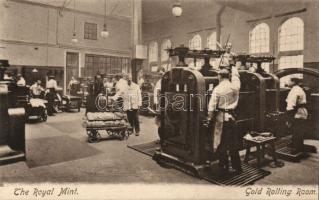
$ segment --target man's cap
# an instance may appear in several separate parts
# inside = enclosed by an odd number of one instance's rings
[[[229,69],[225,68],[221,68],[223,69],[219,70],[218,74],[223,75],[229,75],[230,73]]]
[[[224,46],[228,47],[232,47],[232,43],[229,42],[224,44],[226,45]]]
[[[159,74],[163,75],[165,72],[165,68],[161,67],[159,67],[157,71]]]
[[[53,75],[49,75],[49,78],[55,78],[55,76]]]

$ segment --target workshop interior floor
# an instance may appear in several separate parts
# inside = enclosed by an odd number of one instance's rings
[[[176,183],[199,184],[211,184],[208,182],[192,177],[177,170],[162,168],[154,161],[150,157],[135,151],[126,146],[151,141],[157,139],[157,128],[152,117],[148,117],[140,116],[141,126],[141,133],[139,137],[131,135],[128,140],[121,141],[117,140],[102,141],[98,143],[87,143],[87,136],[82,125],[84,114],[84,110],[79,113],[60,113],[53,117],[49,117],[47,122],[33,123],[26,125],[26,139],[27,161],[0,166],[0,183],[6,183],[29,182],[33,183],[46,182],[72,182],[95,183]],[[266,166],[263,169],[271,171],[272,174],[258,181],[254,184],[317,184],[319,175],[319,154],[311,154],[310,156],[298,163],[294,163],[286,161],[284,168],[271,168]],[[306,143],[315,145],[319,149],[319,141],[307,140]]]

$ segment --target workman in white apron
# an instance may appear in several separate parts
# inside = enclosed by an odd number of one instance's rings
[[[222,68],[219,72],[219,76],[220,80],[219,84],[213,90],[211,98],[209,102],[208,109],[208,114],[209,120],[213,120],[214,124],[213,129],[213,133],[214,137],[213,146],[214,149],[218,155],[219,159],[219,167],[222,172],[228,173],[229,169],[228,150],[231,158],[232,169],[234,173],[238,174],[242,172],[240,159],[239,154],[239,138],[235,121],[235,116],[234,111],[238,104],[240,85],[239,73],[237,69],[234,65],[231,70],[228,68]]]
[[[301,79],[297,77],[293,77],[290,82],[291,82],[292,87],[286,99],[287,105],[286,110],[288,117],[288,122],[289,122],[292,134],[292,154],[303,152],[303,148],[304,144],[303,145],[304,137],[305,124],[307,117],[308,119],[308,112],[306,106],[307,101],[306,100],[306,95],[304,91],[300,86],[302,81]]]

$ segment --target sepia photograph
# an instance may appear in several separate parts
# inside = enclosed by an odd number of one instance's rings
[[[274,200],[319,200],[319,0],[0,0],[0,199],[137,199],[183,199],[242,200],[247,199]]]

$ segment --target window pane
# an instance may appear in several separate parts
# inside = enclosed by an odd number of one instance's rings
[[[249,49],[250,53],[265,53],[269,52],[269,26],[265,23],[263,23],[258,25],[251,31],[250,36],[250,44]]]
[[[169,59],[169,55],[167,50],[165,49],[168,49],[172,47],[171,42],[169,39],[165,39],[167,40],[164,40],[161,46],[161,61],[164,62],[162,61],[167,61]]]
[[[189,49],[194,50],[200,50],[202,49],[201,40],[201,36],[197,34],[197,35],[194,36],[189,42]]]
[[[89,23],[85,22],[84,27],[84,39],[88,39],[97,40],[97,24],[93,23]]]
[[[284,56],[280,57],[279,62],[279,69],[292,68],[303,68],[303,55],[299,55],[295,56]],[[289,82],[290,78],[297,75],[288,75],[290,76],[286,76],[280,79],[280,86],[282,87]],[[299,74],[298,76],[300,76]]]
[[[216,32],[212,32],[207,39],[207,48],[212,49],[210,50],[215,50],[217,49],[216,40]]]
[[[299,18],[297,17],[293,17],[284,22],[281,26],[279,30],[279,47],[280,51],[282,51],[303,50],[304,42],[303,43],[304,37],[304,25],[303,21]]]
[[[158,46],[157,42],[151,42],[149,46],[149,62],[157,62],[158,60]]]

